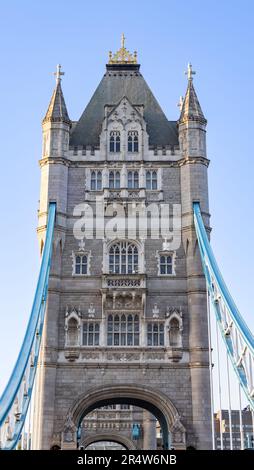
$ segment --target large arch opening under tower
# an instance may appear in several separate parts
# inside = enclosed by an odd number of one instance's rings
[[[136,406],[148,411],[159,421],[162,434],[163,448],[168,449],[172,447],[176,449],[185,449],[186,445],[186,437],[185,429],[180,420],[179,414],[176,408],[170,399],[163,393],[146,386],[133,385],[129,384],[121,384],[117,385],[106,385],[102,387],[96,387],[78,397],[70,408],[66,419],[62,436],[62,449],[78,448],[78,436],[82,421],[89,413],[95,409],[105,406],[117,404],[127,404]]]

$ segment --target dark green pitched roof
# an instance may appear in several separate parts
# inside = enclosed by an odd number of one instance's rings
[[[104,115],[104,105],[117,105],[125,95],[133,105],[144,105],[144,118],[147,124],[147,131],[149,135],[149,146],[174,146],[178,145],[178,135],[176,121],[168,121],[160,106],[139,71],[139,65],[133,64],[119,65],[109,65],[108,63],[106,72],[90,101],[79,120],[71,132],[70,141],[70,146],[86,146],[84,145],[98,146]]]

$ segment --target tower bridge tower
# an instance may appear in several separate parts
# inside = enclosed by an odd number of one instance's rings
[[[44,243],[48,205],[50,201],[57,201],[57,212],[46,318],[36,386],[34,420],[34,449],[47,449],[56,446],[66,449],[76,448],[79,430],[84,416],[99,407],[115,404],[128,404],[146,409],[160,421],[165,447],[172,445],[175,449],[185,449],[188,445],[203,450],[211,447],[210,398],[206,290],[193,222],[192,203],[199,200],[206,226],[209,231],[209,220],[206,143],[206,120],[202,112],[193,84],[193,69],[188,65],[188,85],[178,121],[169,121],[142,76],[136,53],[132,54],[126,49],[123,36],[120,50],[114,54],[110,53],[104,76],[77,123],[70,120],[61,87],[61,66],[56,71],[56,85],[43,124],[43,152],[40,160],[41,182],[38,235],[41,251]],[[96,231],[99,206],[107,222],[120,211],[126,216],[134,210],[140,211],[147,207],[168,207],[172,224],[173,205],[178,208],[178,242],[167,237],[146,235],[143,223],[137,237],[134,229],[118,231],[115,238],[100,228]],[[88,236],[83,235],[92,219],[95,223]],[[152,215],[151,233],[155,223]],[[90,214],[97,214],[96,221]]]

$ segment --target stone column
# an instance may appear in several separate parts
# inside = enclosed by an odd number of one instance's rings
[[[145,410],[143,412],[143,449],[146,450],[155,450],[157,449],[156,428],[156,419],[149,411]]]

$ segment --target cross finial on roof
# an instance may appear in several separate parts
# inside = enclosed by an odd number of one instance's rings
[[[54,74],[56,78],[56,82],[57,84],[60,83],[61,79],[61,76],[65,75],[64,74],[64,72],[61,72],[61,66],[59,63],[57,66],[57,69],[55,73]]]
[[[124,48],[125,48],[125,42],[126,36],[125,38],[124,33],[122,33],[121,38],[121,47]]]
[[[184,73],[188,76],[188,80],[191,81],[193,80],[192,76],[196,74],[196,72],[192,70],[192,64],[190,63],[188,63],[187,71]]]
[[[125,38],[124,33],[122,33],[121,38],[121,47],[116,53],[112,54],[111,50],[109,53],[109,64],[136,64],[137,62],[137,54],[136,50],[132,55],[125,47],[125,42],[126,36]]]

